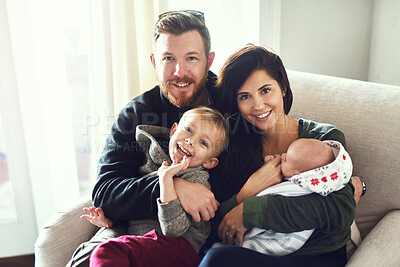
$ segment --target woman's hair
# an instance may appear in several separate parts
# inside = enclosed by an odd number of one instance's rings
[[[288,114],[292,105],[293,97],[286,71],[280,57],[261,46],[257,46],[249,44],[235,52],[229,57],[221,69],[217,84],[221,94],[219,105],[223,108],[225,112],[232,114],[239,112],[237,101],[237,93],[248,78],[255,70],[265,70],[271,77],[277,81],[284,94],[283,101],[285,114]]]
[[[153,45],[156,43],[161,33],[166,33],[175,35],[179,35],[193,30],[197,30],[200,34],[203,40],[205,49],[206,58],[208,58],[209,54],[211,50],[211,40],[210,35],[208,29],[205,24],[204,15],[203,13],[198,11],[192,10],[184,10],[182,11],[170,11],[160,14],[159,18],[154,27],[153,38]]]
[[[227,150],[219,158],[221,163],[210,171],[211,176],[210,180],[215,196],[219,201],[223,201],[238,193],[249,177],[264,164],[263,155],[263,150],[260,133],[257,128],[246,120],[239,112],[237,100],[237,92],[253,72],[257,70],[265,70],[271,77],[277,81],[284,95],[283,100],[285,114],[288,114],[292,105],[293,97],[286,71],[280,58],[275,54],[267,50],[263,47],[249,44],[232,54],[225,63],[222,68],[217,83],[220,91],[220,95],[218,105],[226,115],[231,115],[230,121],[231,133],[230,143]]]
[[[197,115],[199,119],[200,118],[206,120],[212,123],[218,130],[218,132],[222,134],[222,139],[223,137],[222,143],[218,150],[218,154],[227,148],[229,141],[229,135],[230,133],[229,128],[229,124],[227,120],[220,112],[212,108],[203,106],[201,106],[189,110],[184,113],[181,119],[184,119],[185,117]]]

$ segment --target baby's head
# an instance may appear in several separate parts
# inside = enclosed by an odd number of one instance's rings
[[[332,150],[328,144],[323,142],[319,140],[313,139],[304,138],[302,139],[298,139],[291,144],[288,149],[287,152],[282,155],[281,166],[283,176],[287,178],[291,177],[294,175],[329,164],[335,160],[335,156]]]
[[[185,112],[179,122],[173,125],[170,132],[169,154],[172,159],[175,154],[176,160],[181,161],[185,155],[190,158],[189,167],[202,166],[208,169],[215,167],[218,163],[217,156],[228,146],[229,126],[227,120],[217,111],[211,108],[205,107],[198,107]]]

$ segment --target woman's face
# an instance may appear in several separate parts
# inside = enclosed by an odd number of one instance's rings
[[[278,124],[280,123],[284,124],[284,115],[285,117],[282,91],[277,81],[272,78],[265,70],[255,70],[248,78],[243,85],[237,92],[237,99],[238,107],[245,119],[262,131],[271,130]]]

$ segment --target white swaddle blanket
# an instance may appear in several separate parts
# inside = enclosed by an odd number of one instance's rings
[[[286,181],[261,191],[257,196],[267,195],[267,194],[287,196],[300,196],[315,193],[325,196],[332,192],[342,189],[349,181],[351,177],[353,166],[350,157],[344,148],[338,141],[325,141],[332,149],[336,159],[331,163],[321,167],[301,173],[293,176]],[[268,255],[283,256],[294,252],[301,248],[315,230],[313,229],[290,233],[280,233],[272,230],[268,230],[257,228],[251,228],[245,234],[243,240],[243,247],[249,248]]]

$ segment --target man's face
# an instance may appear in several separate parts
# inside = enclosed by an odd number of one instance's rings
[[[160,34],[158,39],[154,46],[154,52],[151,56],[151,61],[156,71],[158,80],[160,84],[160,88],[173,104],[179,107],[187,106],[191,103],[202,93],[205,88],[205,84],[208,70],[215,56],[211,52],[209,58],[206,57],[204,43],[198,31],[194,30],[178,35],[164,33]]]

